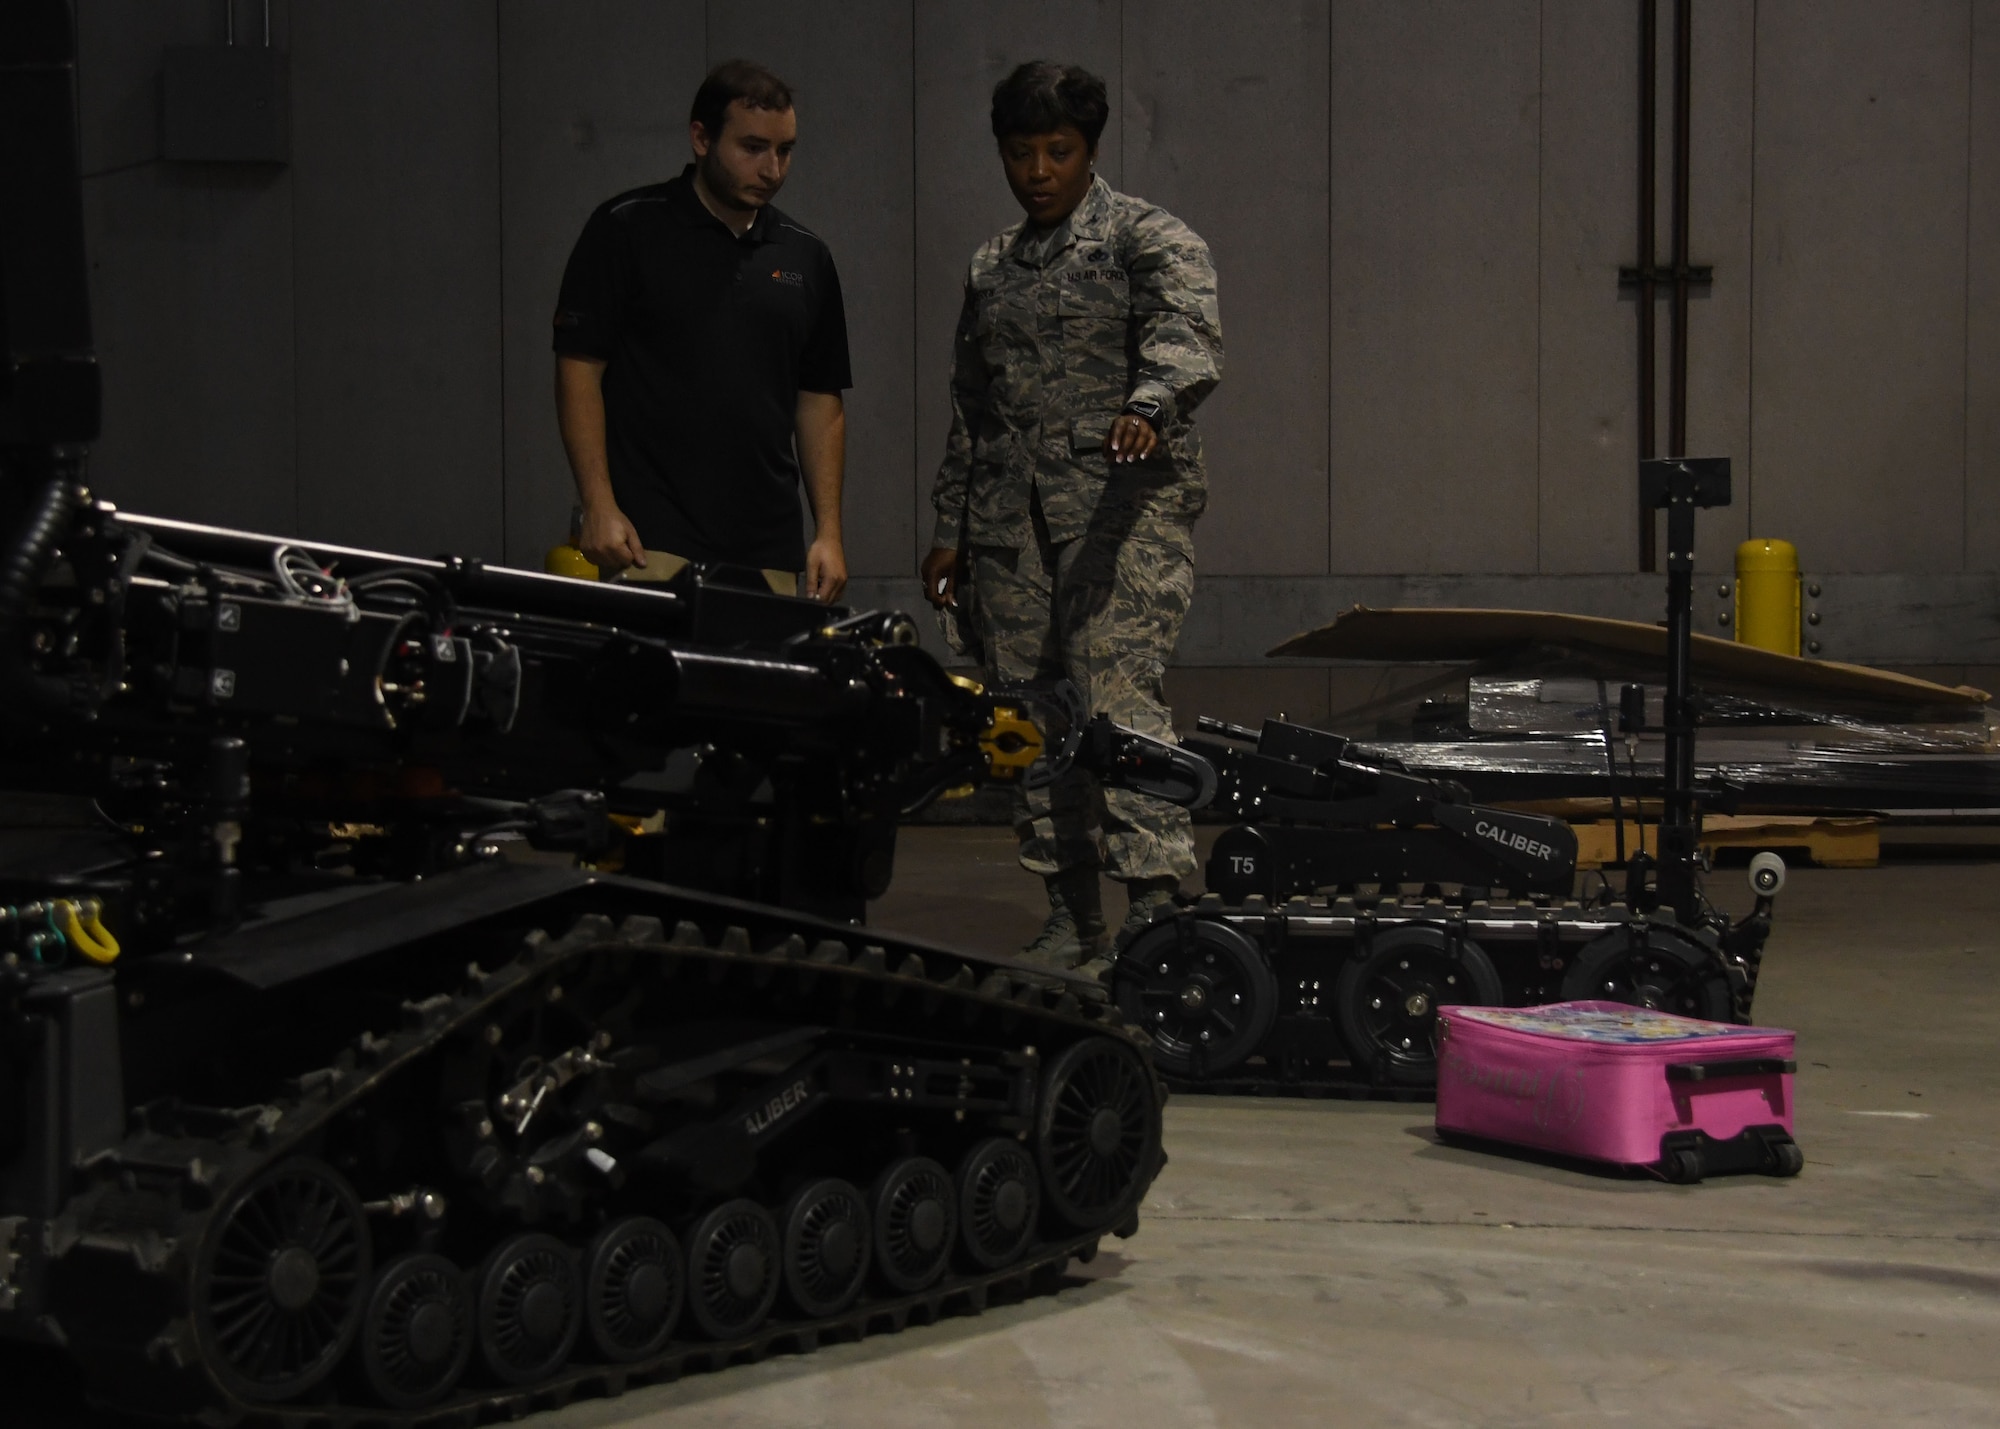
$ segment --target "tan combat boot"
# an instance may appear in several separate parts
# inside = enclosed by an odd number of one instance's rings
[[[1045,878],[1051,910],[1040,934],[1017,955],[1021,961],[1057,971],[1067,971],[1084,962],[1101,956],[1108,947],[1109,937],[1102,910],[1097,868],[1070,870]]]

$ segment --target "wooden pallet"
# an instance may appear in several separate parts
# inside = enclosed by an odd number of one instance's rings
[[[1711,852],[1722,849],[1772,850],[1787,853],[1802,852],[1816,866],[1839,868],[1876,867],[1880,857],[1879,827],[1874,819],[1776,815],[1710,816],[1703,820],[1699,844]],[[1610,820],[1571,823],[1579,842],[1578,868],[1597,869],[1617,862],[1616,824]],[[1642,850],[1657,855],[1657,823],[1623,820],[1627,855]]]

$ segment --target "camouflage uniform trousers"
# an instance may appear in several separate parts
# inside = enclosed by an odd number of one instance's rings
[[[1175,738],[1162,678],[1190,606],[1194,583],[1191,534],[1186,524],[1164,523],[1134,531],[1095,519],[1081,538],[1052,542],[1035,501],[1035,543],[1021,549],[975,545],[971,550],[974,621],[985,649],[988,675],[997,684],[1068,677],[1081,691],[1089,711],[1155,737]],[[1104,867],[1119,881],[1188,876],[1196,869],[1189,811],[1136,792],[1100,788],[1092,777],[1075,769],[1049,788],[1015,793],[1015,823],[1022,867],[1045,877],[1073,869]]]

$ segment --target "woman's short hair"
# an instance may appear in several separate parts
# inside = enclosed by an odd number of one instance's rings
[[[996,140],[1014,135],[1050,133],[1068,124],[1080,130],[1090,148],[1095,149],[1110,114],[1105,81],[1081,67],[1045,61],[1024,62],[996,86],[992,94],[991,125]]]
[[[793,95],[788,85],[768,69],[749,60],[727,60],[709,72],[698,89],[691,106],[690,122],[701,124],[711,144],[720,140],[726,123],[726,112],[730,103],[740,100],[749,108],[780,112],[793,108]]]

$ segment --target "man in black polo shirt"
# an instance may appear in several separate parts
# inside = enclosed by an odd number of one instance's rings
[[[581,550],[608,576],[665,581],[691,560],[761,567],[774,589],[836,600],[847,582],[839,516],[844,462],[844,389],[851,385],[842,295],[830,253],[822,241],[770,205],[786,176],[797,135],[791,93],[774,74],[748,62],[732,61],[713,70],[696,94],[689,123],[695,161],[677,179],[622,194],[595,210],[569,258],[555,318],[558,417],[583,508]],[[797,492],[802,479],[814,517],[816,534],[809,550],[801,537]]]

